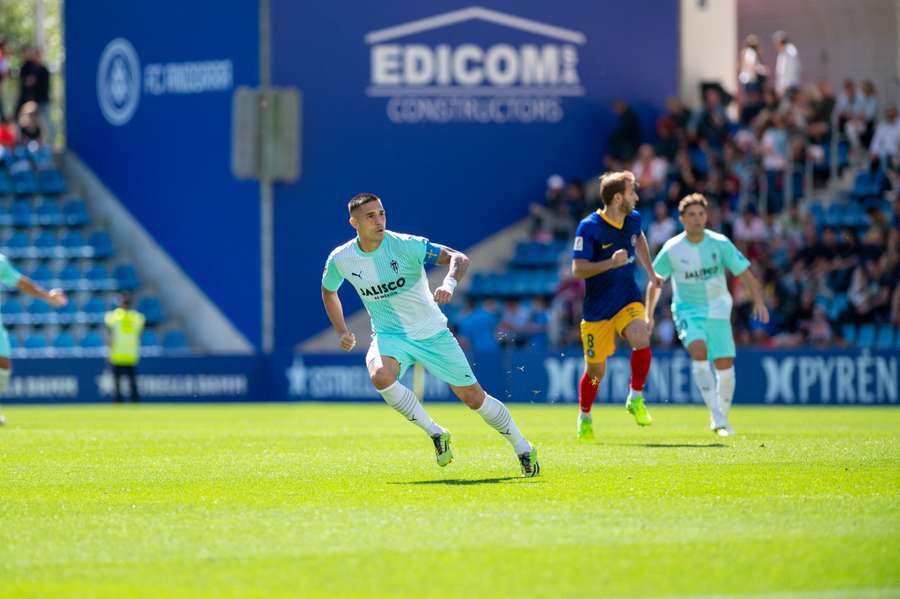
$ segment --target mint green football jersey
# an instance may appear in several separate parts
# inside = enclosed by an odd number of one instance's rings
[[[725,235],[705,229],[704,239],[698,244],[691,243],[684,232],[668,240],[658,253],[653,263],[655,272],[665,278],[672,277],[673,291],[672,312],[678,318],[691,318],[730,319],[733,300],[728,290],[725,269],[738,276],[750,266],[749,262]]]
[[[23,275],[13,267],[6,255],[0,254],[0,283],[8,287],[15,287]]]
[[[447,320],[434,300],[424,270],[428,240],[423,237],[386,231],[381,245],[373,252],[363,252],[355,238],[334,249],[327,259],[322,279],[322,286],[329,291],[337,291],[345,279],[354,287],[370,317],[375,334],[402,335],[414,340],[427,339],[446,329]]]

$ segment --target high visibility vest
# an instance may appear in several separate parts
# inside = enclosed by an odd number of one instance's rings
[[[132,366],[138,363],[140,356],[140,337],[144,327],[145,319],[141,313],[134,310],[127,310],[123,308],[118,308],[106,314],[105,319],[106,325],[110,329],[111,339],[109,358],[111,364],[119,366]]]

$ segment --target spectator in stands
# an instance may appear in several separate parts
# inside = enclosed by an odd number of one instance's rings
[[[674,120],[667,116],[661,116],[657,121],[656,125],[657,139],[654,152],[668,162],[673,161],[680,145],[679,130]]]
[[[853,311],[854,320],[858,323],[873,322],[887,315],[892,290],[888,290],[886,286],[882,286],[882,277],[881,262],[876,259],[870,259],[857,266],[853,273],[852,280],[848,293],[848,298]]]
[[[775,91],[779,96],[783,96],[800,85],[801,65],[797,48],[788,38],[787,34],[783,31],[778,31],[773,36],[772,40],[777,52],[775,72]]]
[[[859,163],[863,153],[863,148],[869,148],[878,116],[878,102],[874,84],[868,80],[862,83],[862,94],[847,116],[843,129],[850,143],[854,161]]]
[[[39,123],[38,116],[38,110],[36,102],[27,102],[22,108],[20,113],[18,126],[21,142],[26,144],[33,141],[40,143],[42,140],[42,130]]]
[[[105,314],[105,323],[108,330],[109,353],[108,357],[112,372],[113,382],[113,401],[119,404],[122,400],[121,387],[121,377],[125,375],[128,379],[131,399],[135,403],[139,401],[139,392],[137,384],[137,368],[140,358],[140,340],[145,322],[144,316],[132,308],[132,296],[128,293],[124,293],[120,296],[118,308]]]
[[[507,300],[497,330],[497,337],[503,347],[524,347],[527,342],[530,331],[530,322],[531,316],[529,311],[517,298]]]
[[[48,135],[48,142],[53,140],[53,127],[50,117],[49,105],[50,91],[50,79],[49,72],[43,63],[42,54],[39,50],[27,47],[22,50],[22,61],[19,73],[20,87],[16,111],[16,115],[20,115],[27,103],[32,102],[36,103],[37,111],[40,115],[41,125],[47,129]]]
[[[680,100],[674,97],[668,97],[665,102],[667,113],[664,118],[671,120],[676,130],[684,130],[688,127],[691,117],[691,111],[682,104]]]
[[[659,201],[654,205],[654,220],[649,227],[647,237],[651,250],[651,254],[655,255],[660,247],[669,239],[675,235],[678,229],[677,223],[671,215],[665,202]]]
[[[740,57],[740,67],[738,77],[740,83],[744,94],[748,94],[752,92],[759,94],[764,89],[767,76],[767,69],[763,61],[758,36],[751,34],[745,38],[744,45]]]
[[[719,89],[710,86],[704,91],[703,107],[695,116],[692,121],[690,129],[697,139],[707,141],[712,148],[718,151],[723,147],[728,136],[728,119]]]
[[[836,103],[829,81],[821,80],[814,86],[810,86],[807,94],[809,101],[806,119],[807,123],[807,133],[811,142],[819,144],[825,143],[831,131],[831,124],[832,114],[835,109]]]
[[[837,113],[839,131],[845,131],[846,123],[856,114],[862,112],[862,95],[857,91],[855,82],[849,78],[844,80],[841,93],[838,95],[835,106],[835,110]]]
[[[892,105],[885,110],[884,119],[880,121],[876,127],[869,151],[873,161],[879,160],[884,168],[891,168],[891,165],[896,165],[896,159],[900,142],[900,122],[896,106]]]
[[[4,116],[0,122],[0,147],[12,150],[18,141],[18,132],[16,127],[12,120],[11,116]]]
[[[479,353],[497,351],[499,347],[497,342],[496,331],[498,320],[495,300],[487,297],[480,306],[474,298],[468,298],[466,312],[459,321],[458,328],[461,344],[465,349]]]
[[[630,108],[624,100],[618,99],[613,102],[613,110],[618,116],[618,123],[608,139],[609,157],[617,163],[629,163],[634,159],[641,141],[641,129],[639,120],[636,113]],[[608,165],[611,169],[613,165]]]
[[[782,173],[786,166],[788,158],[788,136],[784,119],[781,115],[776,113],[772,118],[761,139],[760,148],[764,168],[768,172]]]
[[[733,230],[734,240],[736,243],[751,244],[764,242],[768,236],[768,231],[765,222],[757,213],[755,205],[749,203],[744,209],[740,217],[734,224]]]
[[[665,159],[656,156],[652,144],[642,144],[639,149],[638,156],[631,169],[634,175],[642,196],[648,200],[653,200],[662,192],[666,178],[668,165]]]

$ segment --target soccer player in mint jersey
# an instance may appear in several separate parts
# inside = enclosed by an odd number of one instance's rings
[[[0,283],[9,287],[14,287],[27,294],[43,300],[55,308],[63,307],[68,301],[64,292],[60,289],[53,289],[48,292],[15,269],[5,255],[0,254]],[[11,355],[11,348],[8,334],[5,328],[0,323],[0,394],[8,387],[10,381],[12,368]],[[0,413],[0,425],[5,424],[5,417]]]
[[[711,430],[721,437],[735,434],[728,420],[735,388],[734,358],[736,353],[730,319],[733,301],[727,286],[725,270],[732,271],[750,291],[753,299],[752,315],[763,323],[768,323],[769,315],[759,283],[750,270],[750,263],[726,236],[706,229],[708,203],[703,195],[696,193],[684,197],[679,204],[680,220],[686,230],[667,241],[661,249],[653,264],[655,271],[664,278],[672,277],[673,290],[672,312],[679,339],[691,355],[693,377],[710,412]],[[661,288],[648,288],[646,302],[647,318],[652,328],[654,314]],[[711,358],[715,368],[715,387],[708,362]]]
[[[426,432],[433,442],[438,465],[445,466],[453,459],[449,431],[434,422],[411,390],[398,382],[407,369],[417,361],[438,378],[448,383],[455,394],[507,440],[515,450],[524,476],[537,476],[540,471],[536,449],[523,437],[504,404],[484,391],[478,383],[464,353],[447,326],[447,320],[437,305],[449,303],[459,281],[468,267],[468,258],[462,253],[417,236],[395,233],[387,230],[385,212],[380,199],[375,194],[361,193],[351,199],[348,206],[351,226],[357,231],[357,237],[333,250],[327,260],[322,281],[322,295],[327,314],[340,339],[340,348],[349,352],[356,344],[355,335],[347,328],[337,291],[345,279],[352,285],[360,297],[370,317],[374,333],[366,361],[370,377],[376,389],[388,404]],[[425,264],[449,264],[449,271],[442,284],[431,293],[424,269]]]
[[[635,280],[635,259],[648,272],[651,287],[662,283],[653,271],[648,243],[641,229],[641,215],[634,209],[638,200],[634,175],[627,171],[606,173],[600,180],[600,194],[603,208],[583,219],[576,229],[572,269],[576,277],[586,279],[586,288],[581,329],[586,367],[579,385],[579,413],[577,434],[580,439],[593,438],[591,408],[596,398],[599,384],[605,372],[606,359],[615,352],[615,333],[625,338],[632,348],[631,361],[631,384],[625,407],[641,427],[651,425],[652,419],[644,404],[643,389],[651,363],[650,332],[646,322],[642,297]]]

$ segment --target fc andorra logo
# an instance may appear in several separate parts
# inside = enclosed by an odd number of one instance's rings
[[[102,52],[99,63],[97,77],[97,93],[101,111],[108,122],[115,126],[121,126],[130,121],[136,110],[140,99],[141,89],[141,68],[137,54],[131,43],[123,38],[116,38],[109,43]]]

